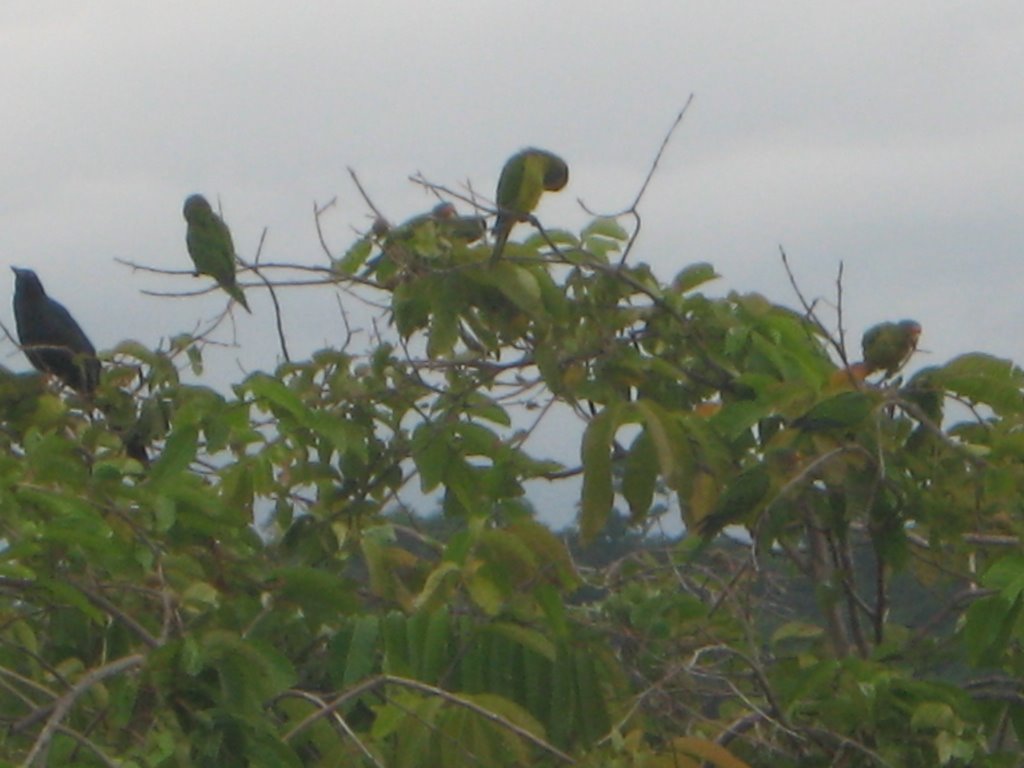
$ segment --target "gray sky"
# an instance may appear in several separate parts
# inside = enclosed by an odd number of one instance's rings
[[[6,103],[1,127],[0,254],[7,263],[36,269],[51,295],[66,304],[101,349],[130,336],[149,343],[186,329],[222,306],[222,298],[158,299],[140,295],[140,289],[190,290],[200,281],[134,274],[112,261],[116,256],[164,267],[188,267],[180,204],[194,190],[220,201],[240,252],[251,259],[264,226],[269,227],[266,260],[323,263],[312,221],[312,204],[338,196],[339,205],[324,222],[333,248],[340,252],[368,221],[344,169],[352,165],[384,213],[395,221],[430,207],[432,201],[406,178],[416,171],[453,186],[467,179],[490,195],[505,157],[530,143],[557,151],[571,164],[570,186],[544,200],[538,214],[555,225],[583,225],[576,197],[598,210],[619,210],[632,198],[663,135],[691,91],[697,97],[643,203],[645,230],[634,254],[666,279],[690,261],[711,261],[725,278],[715,290],[756,290],[781,303],[795,303],[777,254],[784,244],[807,294],[831,296],[838,261],[846,262],[846,322],[856,343],[866,325],[911,316],[925,327],[917,365],[938,363],[969,349],[1024,359],[1024,313],[1019,288],[1024,237],[1024,5],[1019,2],[636,2],[486,2],[180,2],[6,0],[0,8],[0,80]],[[285,320],[295,356],[337,341],[343,334],[332,291],[303,289],[289,295]],[[223,354],[221,376],[237,378],[237,366],[272,369],[277,354],[269,299],[250,290],[253,317],[237,312],[240,349]],[[7,343],[6,366],[28,367]],[[13,328],[10,304],[0,317]]]

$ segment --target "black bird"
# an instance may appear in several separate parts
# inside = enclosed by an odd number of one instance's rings
[[[22,348],[32,365],[40,371],[54,375],[69,387],[83,394],[91,394],[99,383],[100,365],[94,347],[78,324],[63,305],[48,297],[36,274],[31,270],[12,267],[16,277],[13,303],[18,335]]]

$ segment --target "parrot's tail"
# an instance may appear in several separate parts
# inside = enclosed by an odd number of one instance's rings
[[[251,314],[251,312],[244,294],[241,288],[235,284],[225,285],[224,287],[227,293],[243,307],[247,312]]]
[[[491,260],[492,265],[500,259],[512,227],[513,221],[499,215],[493,230],[496,238],[494,249],[492,253]]]

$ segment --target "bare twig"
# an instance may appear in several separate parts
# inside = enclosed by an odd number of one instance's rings
[[[843,287],[844,263],[840,260],[837,272],[836,283],[837,307],[836,305],[837,325],[837,332],[839,344],[838,354],[839,354],[844,366],[849,367],[849,364],[846,351],[846,334],[843,322]]]
[[[63,725],[58,725],[56,730],[61,733],[71,738],[88,749],[99,759],[101,763],[109,768],[118,768],[122,763],[116,762],[104,753],[102,749],[82,733]]]
[[[155,274],[178,276],[195,276],[196,272],[192,270],[171,269],[155,267],[138,263],[134,261],[125,259],[116,256],[113,261],[128,267],[133,271],[140,271]]]
[[[266,277],[258,266],[267,234],[267,230],[265,226],[261,234],[253,264],[249,265],[236,255],[239,261],[245,266],[253,271],[256,275],[266,286],[274,306],[276,328],[283,357],[286,362],[291,362],[284,331],[281,308],[274,286]]]
[[[479,195],[471,189],[471,195],[467,195],[443,185],[431,182],[420,173],[408,177],[410,181],[426,189],[440,199],[450,197],[466,203],[476,211],[495,216],[498,212],[497,206],[488,201],[487,205],[481,204]]]
[[[158,648],[162,642],[137,621],[105,597],[98,593],[79,585],[73,585],[91,602],[135,633],[149,648]]]
[[[373,202],[360,181],[355,171],[352,167],[348,167],[347,170],[361,196],[377,219],[387,221],[387,220]]]
[[[378,768],[384,768],[369,749],[352,729],[335,707],[330,713],[330,716],[342,731],[355,743],[357,747],[372,764]],[[322,709],[328,708],[330,705],[320,697],[306,691],[291,689],[277,698],[294,697],[299,698],[314,704]]]
[[[47,721],[22,764],[22,768],[28,768],[35,764],[45,765],[47,752],[53,736],[61,725],[63,720],[79,697],[95,685],[103,680],[142,665],[146,658],[141,654],[133,654],[92,670],[84,676],[67,692],[57,700]]]
[[[321,227],[320,218],[323,213],[335,206],[338,198],[334,197],[322,206],[318,205],[314,200],[313,206],[315,227],[317,232],[319,242],[323,251],[332,263],[335,259],[327,244]]]
[[[783,247],[780,244],[779,249],[782,261],[790,283],[805,312],[805,317],[818,329],[846,366],[848,365],[844,343],[839,339],[834,338],[817,315],[815,304],[807,301],[796,280],[795,275],[789,263],[788,257]],[[840,265],[839,276],[840,281],[842,276],[842,268]]]
[[[620,267],[625,263],[640,233],[642,226],[642,222],[639,212],[639,205],[657,169],[663,155],[674,133],[683,120],[694,98],[694,94],[691,93],[667,132],[642,184],[631,206],[620,215],[629,214],[633,216],[636,224],[634,231],[624,250],[619,262]]]
[[[386,685],[393,685],[418,691],[429,695],[436,696],[451,704],[462,707],[509,731],[567,764],[575,764],[575,759],[527,730],[504,717],[464,697],[419,681],[390,675],[380,675],[368,679],[344,692],[291,728],[283,737],[283,741],[288,741],[318,720],[331,714],[346,703],[364,694]]]

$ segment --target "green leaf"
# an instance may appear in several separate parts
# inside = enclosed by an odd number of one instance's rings
[[[102,626],[108,618],[90,602],[80,591],[70,584],[49,579],[39,579],[36,583],[37,587],[47,592],[56,599],[57,604],[62,604],[74,607],[85,615],[93,622]]]
[[[467,578],[466,587],[470,597],[475,604],[489,616],[497,616],[504,606],[505,597],[501,589],[489,578],[479,573],[474,573]]]
[[[295,603],[313,621],[318,622],[355,609],[356,605],[353,587],[337,575],[322,569],[304,566],[294,566],[275,569],[270,575],[270,579],[278,581],[281,599]]]
[[[770,490],[771,482],[768,470],[762,465],[758,464],[740,473],[730,482],[710,515],[699,523],[703,534],[707,536],[715,534],[728,525],[749,522],[751,517],[759,508]]]
[[[679,272],[673,280],[671,286],[673,290],[679,293],[686,293],[705,283],[719,278],[711,264],[701,262],[689,265]]]
[[[944,702],[929,701],[917,705],[914,709],[911,719],[911,728],[915,730],[945,730],[954,727],[957,719],[951,706]]]
[[[978,666],[997,666],[1018,623],[1024,603],[1024,592],[1019,592],[1012,601],[1001,595],[997,595],[980,599],[967,608],[964,629],[964,642],[972,663]]]
[[[379,631],[379,620],[376,616],[366,615],[359,617],[355,620],[349,645],[342,680],[341,688],[347,688],[367,677],[372,673],[376,665],[376,659]]]
[[[1024,372],[1011,361],[980,353],[960,355],[945,365],[930,372],[929,383],[939,385],[968,400],[989,405],[997,414],[1006,416],[1019,415],[1024,409]]]
[[[861,426],[867,419],[875,405],[875,398],[865,392],[857,391],[845,391],[819,402],[793,422],[794,426],[807,432],[844,429],[848,430]]]
[[[606,703],[602,694],[597,667],[593,655],[574,651],[574,673],[577,690],[577,700],[580,714],[579,723],[584,743],[593,743],[610,730],[610,723]]]
[[[710,740],[689,736],[685,736],[672,739],[672,745],[675,750],[684,754],[699,758],[715,768],[749,768],[748,764],[737,758],[724,747]]]
[[[636,401],[632,406],[643,419],[646,434],[650,437],[662,476],[672,489],[678,489],[682,480],[682,468],[677,447],[684,443],[683,437],[674,420],[667,411],[648,399],[644,398]]]
[[[266,644],[252,640],[245,640],[231,632],[223,630],[212,630],[203,635],[201,640],[203,657],[207,666],[218,671],[221,679],[224,705],[235,712],[258,711],[264,701],[293,685],[296,678],[295,672],[287,658]]]
[[[380,632],[383,640],[384,660],[382,667],[387,673],[403,676],[411,676],[413,672],[408,652],[407,625],[407,617],[399,612],[392,612],[385,615],[380,622]]]
[[[440,601],[444,601],[449,597],[450,587],[457,580],[460,569],[454,562],[444,561],[432,570],[427,578],[423,588],[413,602],[413,610],[420,610],[425,607],[435,605]]]
[[[611,452],[613,438],[618,427],[617,418],[617,411],[612,408],[607,408],[591,420],[584,433],[581,452],[584,472],[580,519],[580,529],[583,540],[587,542],[592,541],[604,527],[611,512],[614,495],[612,481],[612,463]]]
[[[1014,600],[1024,588],[1024,555],[1010,554],[999,558],[987,569],[982,580],[984,586],[1000,590],[1007,599]]]
[[[547,317],[541,298],[542,296],[539,282],[536,276],[528,269],[505,260],[502,260],[487,273],[485,282],[495,287],[521,310],[535,319]]]
[[[538,631],[521,625],[507,622],[496,622],[485,626],[485,631],[502,635],[533,651],[543,658],[553,661],[556,655],[556,649],[554,643]]]
[[[448,654],[447,650],[450,634],[450,619],[447,609],[443,607],[430,611],[421,654],[421,667],[419,671],[419,678],[430,683],[439,683],[444,672]]]
[[[357,426],[334,413],[312,409],[305,404],[297,392],[293,391],[282,380],[263,374],[254,374],[246,380],[244,387],[264,405],[269,406],[280,418],[291,417],[297,425],[310,430],[326,438],[331,446],[340,453],[351,451],[362,458],[366,457],[366,447],[362,432]]]
[[[456,296],[451,293],[450,284],[446,282],[439,285],[433,296],[432,312],[427,343],[427,354],[431,359],[435,359],[448,356],[453,352],[455,345],[459,338],[459,303]]]
[[[629,238],[629,234],[615,218],[609,217],[601,217],[594,220],[583,229],[580,236],[581,240],[586,240],[596,235],[620,241],[627,241]]]
[[[645,430],[639,434],[632,444],[626,459],[622,483],[622,493],[630,508],[632,521],[641,521],[651,507],[657,477],[658,459],[650,434]]]
[[[373,242],[371,238],[365,237],[359,239],[353,243],[341,258],[334,262],[334,269],[344,275],[353,275],[363,265],[373,249]]]
[[[456,456],[449,436],[451,431],[439,425],[425,422],[415,428],[412,439],[412,456],[420,475],[421,490],[425,493],[434,489],[443,481],[448,469]]]

